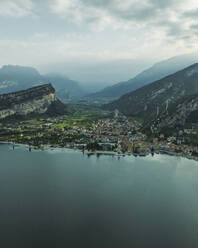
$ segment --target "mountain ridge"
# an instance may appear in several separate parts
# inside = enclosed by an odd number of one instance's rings
[[[52,74],[48,75],[41,75],[35,68],[31,67],[22,66],[14,65],[6,65],[1,68],[0,69],[0,94],[1,94],[18,91],[19,90],[24,90],[35,86],[44,84],[48,83],[52,83],[56,90],[57,94],[57,96],[63,100],[68,100],[79,97],[83,94],[83,91],[78,82],[71,80],[64,76]]]
[[[148,85],[146,85],[130,93],[125,94],[117,100],[103,106],[103,108],[111,111],[117,109],[121,112],[127,115],[132,116],[138,116],[148,120],[154,118],[157,113],[161,111],[162,112],[172,104],[176,102],[186,96],[193,94],[198,93],[198,63],[193,65],[163,78]]]
[[[185,68],[197,62],[198,62],[198,54],[188,54],[186,55],[182,55],[173,57],[166,60],[161,61],[155,64],[151,67],[143,71],[130,80],[124,82],[120,82],[111,86],[105,88],[101,91],[85,96],[89,99],[99,99],[101,98],[106,99],[113,100],[117,99],[123,95],[133,91],[144,86],[153,82],[161,79],[167,76]]]

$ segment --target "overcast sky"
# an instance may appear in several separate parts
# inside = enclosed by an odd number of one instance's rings
[[[197,0],[0,0],[0,65],[9,64],[14,64],[34,66],[38,68],[41,72],[46,72],[53,69],[63,71],[70,77],[81,81],[92,80],[96,82],[105,81],[124,80],[146,67],[157,61],[178,55],[197,51],[198,37],[198,4]]]

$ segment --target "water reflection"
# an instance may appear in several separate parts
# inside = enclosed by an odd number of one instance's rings
[[[88,157],[79,152],[64,149],[60,150],[36,151],[29,153],[21,147],[16,147],[14,151],[11,146],[0,146],[1,165],[0,170],[0,194],[1,198],[0,213],[2,228],[1,233],[2,237],[1,242],[5,244],[4,247],[79,247],[103,248],[132,247],[138,248],[151,247],[183,247],[198,248],[197,232],[198,228],[198,200],[197,196],[198,188],[198,162],[183,158],[157,154],[144,157],[124,156],[126,157],[98,155]]]

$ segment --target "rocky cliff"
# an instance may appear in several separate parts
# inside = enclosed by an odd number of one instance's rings
[[[31,117],[36,116],[53,116],[66,113],[66,109],[65,105],[58,100],[56,96],[55,91],[51,84],[47,84],[35,87],[22,91],[6,94],[0,95],[0,120],[15,119],[19,119]]]
[[[194,95],[184,97],[170,107],[169,111],[160,114],[158,118],[159,122],[158,127],[159,125],[159,129],[168,127],[173,128],[180,126],[184,126],[189,123],[191,124],[193,123],[197,123],[198,121],[198,94],[192,94]]]

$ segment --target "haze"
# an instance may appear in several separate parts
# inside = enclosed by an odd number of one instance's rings
[[[196,0],[143,0],[141,1],[133,0],[18,0],[0,0],[0,65],[11,64],[30,66],[36,67],[41,73],[56,72],[62,73],[75,80],[86,83],[97,83],[110,84],[131,78],[142,70],[150,66],[154,63],[177,55],[188,53],[194,53],[197,49],[198,25],[197,26],[198,14],[198,4]]]

